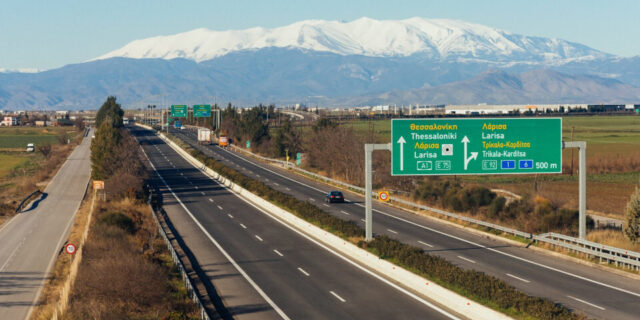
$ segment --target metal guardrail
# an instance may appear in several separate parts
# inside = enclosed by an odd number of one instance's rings
[[[619,267],[628,268],[635,271],[640,271],[640,253],[615,247],[613,247],[590,241],[554,233],[547,233],[538,235],[491,223],[446,211],[397,198],[390,197],[390,201],[400,203],[410,207],[416,208],[433,212],[451,218],[456,219],[481,226],[535,241],[542,242],[587,255],[588,258],[599,258],[601,262],[605,262],[613,264]],[[278,163],[284,167],[332,184],[343,186],[347,188],[364,194],[365,190],[363,188],[317,174],[297,167],[291,163],[287,165],[286,161],[264,157],[239,147],[230,145],[233,149],[245,153],[250,156],[269,162]],[[374,199],[378,196],[374,194]]]
[[[579,253],[585,254],[589,258],[599,258],[601,263],[605,262],[610,264],[614,264],[618,267],[627,268],[636,271],[640,271],[640,253],[615,247],[605,245],[590,241],[555,233],[544,233],[546,234],[535,235],[533,240],[552,244]]]
[[[167,246],[167,247],[171,254],[174,263],[178,268],[183,279],[183,282],[191,299],[197,304],[200,309],[200,320],[209,320],[211,319],[207,313],[205,308],[192,283],[187,273],[183,264],[174,248],[157,216],[156,211],[152,204],[152,193],[150,193],[148,203],[152,213],[152,215],[158,227],[159,231]]]

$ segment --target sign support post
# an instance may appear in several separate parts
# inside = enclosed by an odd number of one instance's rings
[[[370,241],[373,239],[372,226],[372,152],[375,150],[387,150],[391,151],[392,147],[390,143],[388,144],[365,144],[365,230],[366,228],[365,237],[365,241]]]
[[[563,142],[563,148],[579,148],[579,215],[579,238],[585,240],[586,240],[586,141],[572,141],[570,142]]]

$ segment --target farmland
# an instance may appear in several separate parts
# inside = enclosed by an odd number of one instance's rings
[[[620,216],[633,189],[640,179],[640,116],[592,116],[590,117],[563,117],[563,140],[570,141],[573,130],[573,141],[587,141],[587,177],[588,209]],[[572,208],[577,208],[578,184],[577,186],[578,150],[573,151],[573,175],[571,174],[572,150],[563,150],[563,175],[523,175],[463,176],[450,178],[470,184],[482,184],[491,188],[508,190],[520,194],[537,194],[549,199],[559,205]],[[373,121],[353,121],[341,123],[345,126],[350,126],[363,135],[371,130],[375,131],[376,141],[382,143],[389,142],[391,133],[391,120],[375,120]]]
[[[68,138],[72,138],[76,133],[76,131],[68,127],[49,127],[45,128],[23,127],[12,127],[8,128],[0,128],[0,149],[24,149],[28,143],[34,143],[36,146],[46,144],[57,144],[59,137],[65,136]]]

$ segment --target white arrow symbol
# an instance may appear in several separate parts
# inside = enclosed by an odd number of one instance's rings
[[[403,171],[403,147],[404,143],[406,143],[405,139],[401,136],[398,140],[397,142],[400,144],[400,170]]]
[[[464,136],[462,142],[464,145],[464,155],[465,159],[464,166],[464,170],[467,170],[468,164],[471,160],[476,159],[477,159],[478,152],[471,152],[471,157],[468,157],[467,159],[467,145],[470,141],[467,136]]]

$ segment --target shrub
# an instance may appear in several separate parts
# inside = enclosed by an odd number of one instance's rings
[[[129,234],[134,234],[136,231],[136,226],[133,220],[129,217],[119,212],[109,212],[102,217],[99,221],[102,224],[108,225],[115,226],[121,229]]]
[[[626,238],[630,240],[633,244],[639,242],[640,238],[640,188],[636,187],[634,192],[631,196],[630,200],[627,205],[625,209],[625,222],[623,230]]]

